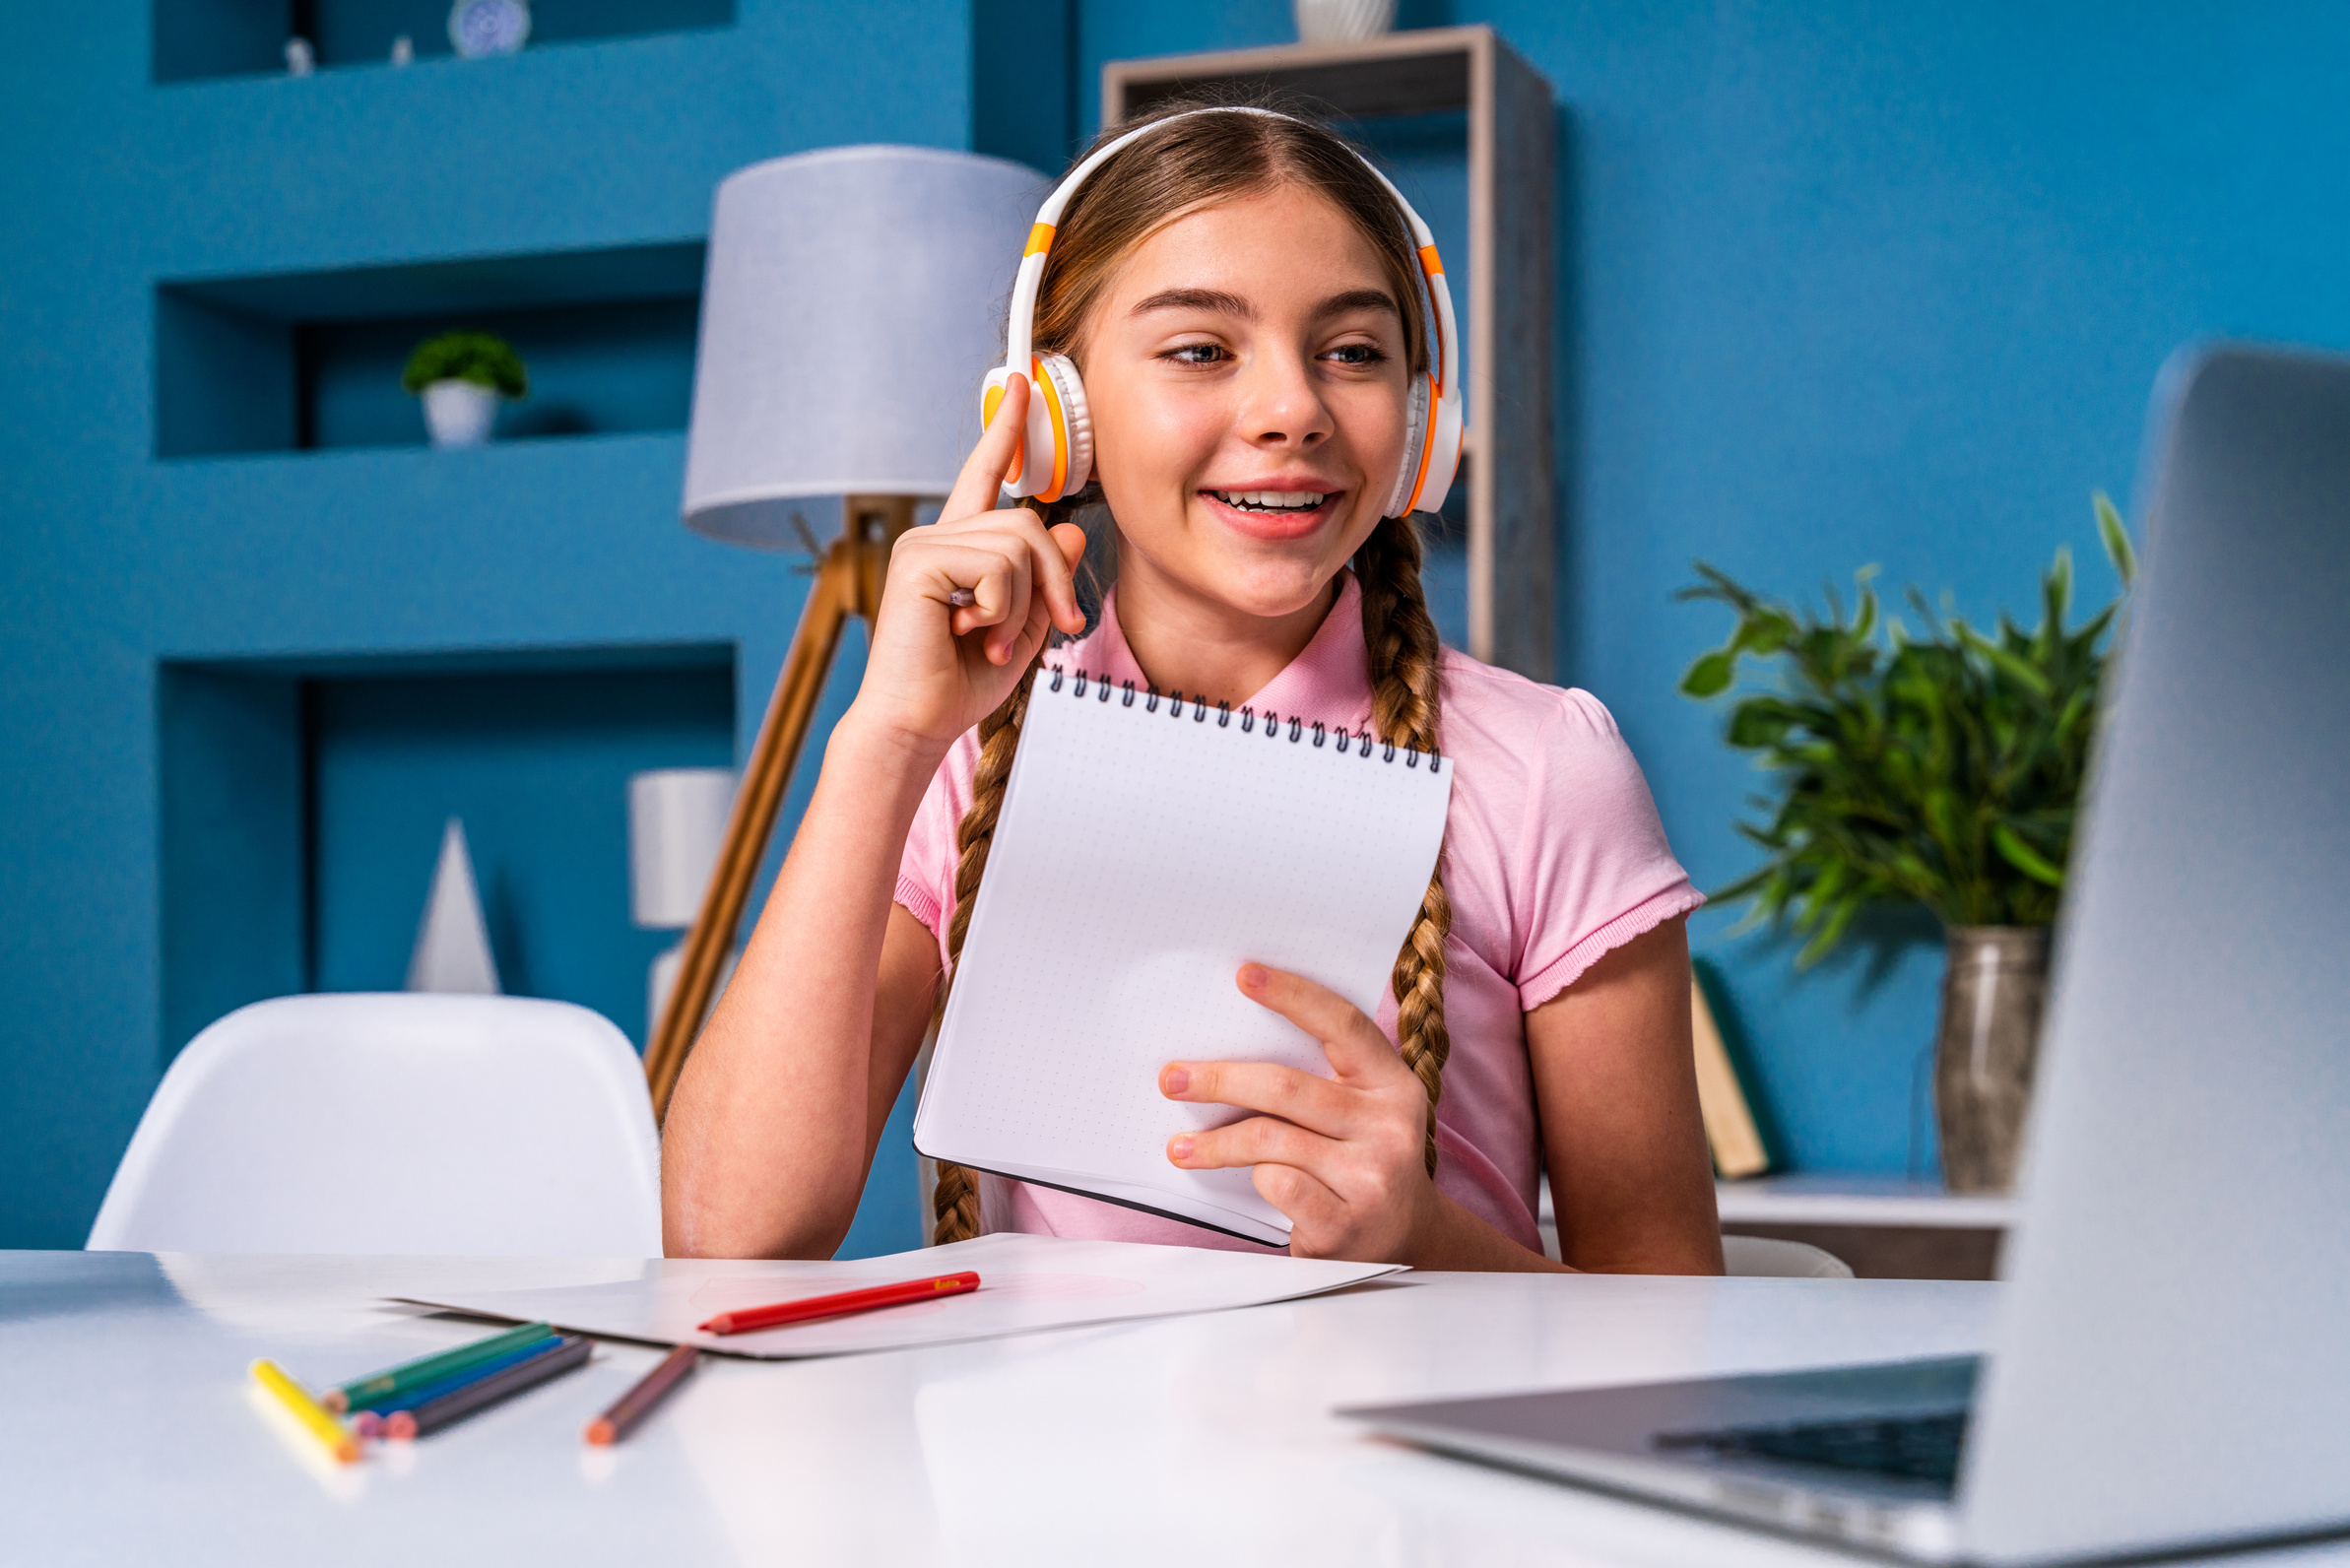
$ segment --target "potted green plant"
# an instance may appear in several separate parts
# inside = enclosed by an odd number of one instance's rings
[[[402,379],[405,390],[423,399],[426,425],[434,447],[475,446],[489,440],[500,398],[522,398],[528,393],[527,370],[510,346],[492,334],[471,331],[451,331],[425,341],[414,352]]]
[[[2012,1183],[2045,994],[2049,929],[2056,916],[2119,599],[2077,628],[2066,628],[2073,580],[2069,553],[2061,549],[2042,581],[2042,623],[2028,632],[2002,615],[1994,635],[1936,612],[1914,587],[1907,598],[1923,622],[1923,636],[1881,611],[1866,568],[1849,616],[1831,587],[1825,617],[1763,597],[1699,561],[1700,582],[1676,597],[1724,603],[1738,617],[1730,639],[1691,664],[1680,689],[1699,700],[1730,693],[1749,658],[1775,675],[1769,687],[1736,693],[1726,730],[1730,746],[1755,754],[1773,787],[1752,801],[1767,815],[1737,828],[1767,854],[1764,864],[1715,896],[1753,900],[1747,924],[1770,921],[1807,937],[1796,963],[1813,964],[1839,944],[1858,915],[1874,905],[1924,905],[1945,928],[1947,957],[1936,1045],[1936,1103],[1946,1184],[1954,1191],[2001,1191]],[[2093,500],[2100,536],[2126,591],[2135,563],[2120,517],[2102,492]]]

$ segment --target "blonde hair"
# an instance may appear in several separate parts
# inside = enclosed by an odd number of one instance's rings
[[[1193,209],[1286,184],[1313,190],[1331,200],[1372,245],[1401,313],[1412,371],[1426,368],[1425,317],[1414,246],[1393,200],[1352,150],[1327,129],[1299,118],[1196,112],[1224,104],[1173,103],[1148,118],[1169,122],[1102,164],[1065,209],[1037,303],[1036,351],[1077,356],[1085,322],[1123,258],[1157,229]],[[1383,518],[1354,556],[1373,697],[1372,720],[1378,739],[1424,751],[1439,751],[1441,647],[1420,586],[1421,541],[1410,518]],[[1451,915],[1440,862],[1392,972],[1401,1056],[1427,1092],[1424,1158],[1431,1175],[1437,1163],[1435,1111],[1449,1048],[1442,995]],[[955,901],[947,932],[948,971],[941,1012],[967,933],[1041,652],[1010,696],[981,723],[972,803],[958,826]],[[943,1161],[936,1170],[934,1245],[964,1239],[980,1232],[980,1199],[974,1172]],[[1049,505],[1029,502],[1049,527],[1101,500],[1097,483]],[[1095,147],[1133,127],[1138,121],[1103,132]]]

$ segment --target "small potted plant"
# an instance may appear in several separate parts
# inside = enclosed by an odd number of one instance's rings
[[[2005,1191],[2013,1179],[2045,994],[2049,930],[2056,916],[2106,665],[2105,640],[2121,607],[2119,599],[2078,628],[2066,629],[2072,580],[2069,553],[2061,550],[2042,581],[2042,624],[2029,633],[2002,617],[1994,636],[1936,613],[1914,588],[1907,597],[1925,624],[1921,640],[1897,619],[1883,619],[1865,569],[1849,619],[1832,589],[1825,618],[1767,599],[1699,561],[1700,582],[1677,597],[1722,602],[1738,616],[1730,639],[1690,666],[1680,689],[1701,700],[1730,691],[1746,657],[1776,668],[1774,686],[1737,696],[1726,732],[1730,747],[1755,753],[1773,788],[1753,802],[1769,816],[1737,827],[1769,856],[1762,866],[1716,896],[1754,901],[1748,921],[1776,921],[1807,937],[1797,966],[1813,963],[1838,945],[1860,912],[1873,905],[1924,905],[1944,925],[1947,956],[1936,1047],[1936,1104],[1946,1185],[1955,1192]],[[2135,569],[2125,531],[2102,493],[2094,498],[2101,539],[2126,589]]]
[[[427,340],[415,351],[404,373],[403,385],[410,394],[421,396],[432,444],[438,448],[480,445],[490,439],[500,398],[525,398],[528,388],[526,368],[509,345],[491,334],[454,330]]]

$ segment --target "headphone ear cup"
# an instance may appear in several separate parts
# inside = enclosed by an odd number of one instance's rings
[[[1382,517],[1403,517],[1409,511],[1417,488],[1429,430],[1431,378],[1425,374],[1411,376],[1405,438],[1398,474],[1381,513]]]
[[[1093,434],[1082,380],[1073,361],[1063,355],[1036,356],[1037,390],[1044,395],[1031,401],[1031,428],[1039,406],[1051,425],[1049,437],[1055,454],[1051,469],[1039,477],[1043,482],[1032,493],[1049,503],[1083,489],[1089,478],[1093,455]]]

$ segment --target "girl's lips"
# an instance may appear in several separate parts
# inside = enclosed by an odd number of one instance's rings
[[[1232,506],[1208,490],[1197,492],[1213,513],[1238,532],[1264,541],[1288,541],[1308,536],[1324,526],[1338,513],[1346,492],[1335,491],[1326,494],[1320,506],[1290,510],[1257,510]]]

